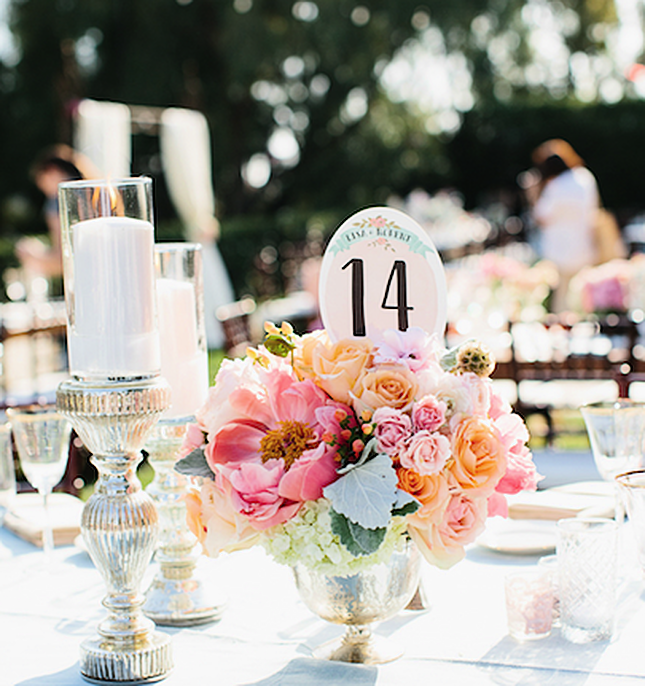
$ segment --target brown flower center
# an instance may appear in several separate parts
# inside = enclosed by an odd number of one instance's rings
[[[273,459],[282,459],[285,464],[285,470],[289,469],[295,461],[299,459],[303,452],[316,447],[314,431],[306,424],[293,420],[280,421],[277,428],[269,432],[262,438],[260,446],[263,462]]]

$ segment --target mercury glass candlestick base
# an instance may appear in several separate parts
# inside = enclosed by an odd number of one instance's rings
[[[91,460],[99,472],[94,492],[85,505],[82,514],[81,531],[89,554],[106,583],[107,594],[102,602],[109,615],[98,626],[98,637],[86,640],[81,646],[80,666],[82,677],[93,683],[141,684],[157,681],[168,675],[173,665],[169,636],[155,630],[154,623],[143,615],[144,596],[139,591],[143,576],[153,554],[158,532],[158,517],[153,501],[142,489],[135,469],[141,458],[140,451],[160,415],[169,406],[170,392],[168,384],[158,376],[145,379],[97,382],[72,379],[61,383],[57,392],[58,410],[67,417],[86,446],[93,454]]]
[[[182,497],[187,491],[189,479],[173,470],[187,427],[187,419],[163,419],[154,427],[146,444],[146,449],[149,453],[148,461],[155,470],[155,477],[146,490],[155,502],[160,520],[160,534],[158,547],[155,558],[160,568],[146,594],[146,599],[143,609],[144,613],[157,624],[171,626],[190,626],[211,622],[220,618],[223,610],[224,599],[216,595],[207,582],[200,579],[197,567],[200,554],[194,550],[198,542],[186,524],[186,507]]]

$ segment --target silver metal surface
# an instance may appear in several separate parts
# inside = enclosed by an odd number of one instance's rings
[[[352,575],[334,576],[317,572],[299,564],[294,567],[295,580],[300,596],[309,609],[326,621],[346,625],[346,631],[339,645],[328,648],[324,646],[314,654],[332,660],[370,664],[377,664],[394,659],[401,654],[386,654],[375,646],[369,624],[385,620],[395,615],[409,603],[418,587],[420,571],[420,556],[414,544],[408,540],[403,550],[393,554],[388,563],[379,564]]]
[[[173,470],[186,432],[186,420],[162,419],[154,428],[146,444],[146,449],[149,453],[148,461],[155,470],[155,478],[145,490],[155,501],[160,523],[160,534],[155,558],[160,569],[146,593],[146,599],[143,609],[144,613],[157,624],[172,626],[189,626],[211,622],[220,619],[225,601],[212,586],[212,580],[200,579],[198,566],[201,555],[196,551],[197,541],[186,524],[186,508],[183,498],[189,485],[189,479]]]
[[[91,460],[99,472],[94,492],[83,509],[81,531],[89,554],[104,580],[108,591],[103,603],[109,614],[99,625],[97,638],[86,640],[81,646],[80,668],[83,677],[91,682],[149,683],[167,676],[173,665],[169,636],[155,630],[154,623],[142,614],[144,597],[138,590],[153,553],[158,533],[158,516],[152,500],[142,489],[135,468],[141,459],[140,451],[148,434],[169,404],[170,391],[166,381],[156,378],[128,381],[88,382],[74,379],[63,382],[57,390],[57,405],[60,412],[67,416],[87,448],[93,453]]]

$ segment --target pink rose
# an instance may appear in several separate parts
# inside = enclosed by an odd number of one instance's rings
[[[506,518],[508,515],[508,504],[505,496],[495,490],[487,499],[487,513],[488,517],[499,516]]]
[[[388,407],[382,407],[377,409],[373,416],[373,420],[376,424],[375,433],[378,443],[378,449],[391,457],[396,457],[405,446],[405,442],[412,433],[412,423],[410,417],[406,414],[398,410]]]
[[[295,503],[285,500],[279,493],[279,485],[284,472],[284,465],[282,461],[272,460],[266,463],[241,462],[237,467],[230,467],[220,464],[218,476],[230,483],[230,501],[234,510],[248,519],[251,526],[256,529],[263,530],[284,522],[293,517],[301,506],[299,502]]]
[[[400,462],[403,467],[414,470],[422,475],[431,475],[439,473],[443,468],[450,454],[450,441],[444,436],[437,432],[433,433],[422,429],[412,436],[407,443],[406,447],[400,455]]]
[[[487,511],[487,498],[478,498],[472,499],[460,492],[454,492],[451,497],[446,508],[443,520],[440,525],[432,524],[428,527],[421,528],[408,524],[408,532],[426,559],[431,563],[443,569],[449,568],[464,558],[465,554],[464,546],[473,541],[484,528]]]
[[[415,430],[437,431],[441,425],[445,422],[447,406],[445,402],[438,400],[434,395],[427,395],[413,406],[412,415],[412,420]]]

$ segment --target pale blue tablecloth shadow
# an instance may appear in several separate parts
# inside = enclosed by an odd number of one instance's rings
[[[374,686],[377,680],[378,672],[376,667],[350,664],[321,660],[302,658],[297,658],[290,661],[282,670],[267,678],[243,686],[337,686],[346,684],[350,686]]]

